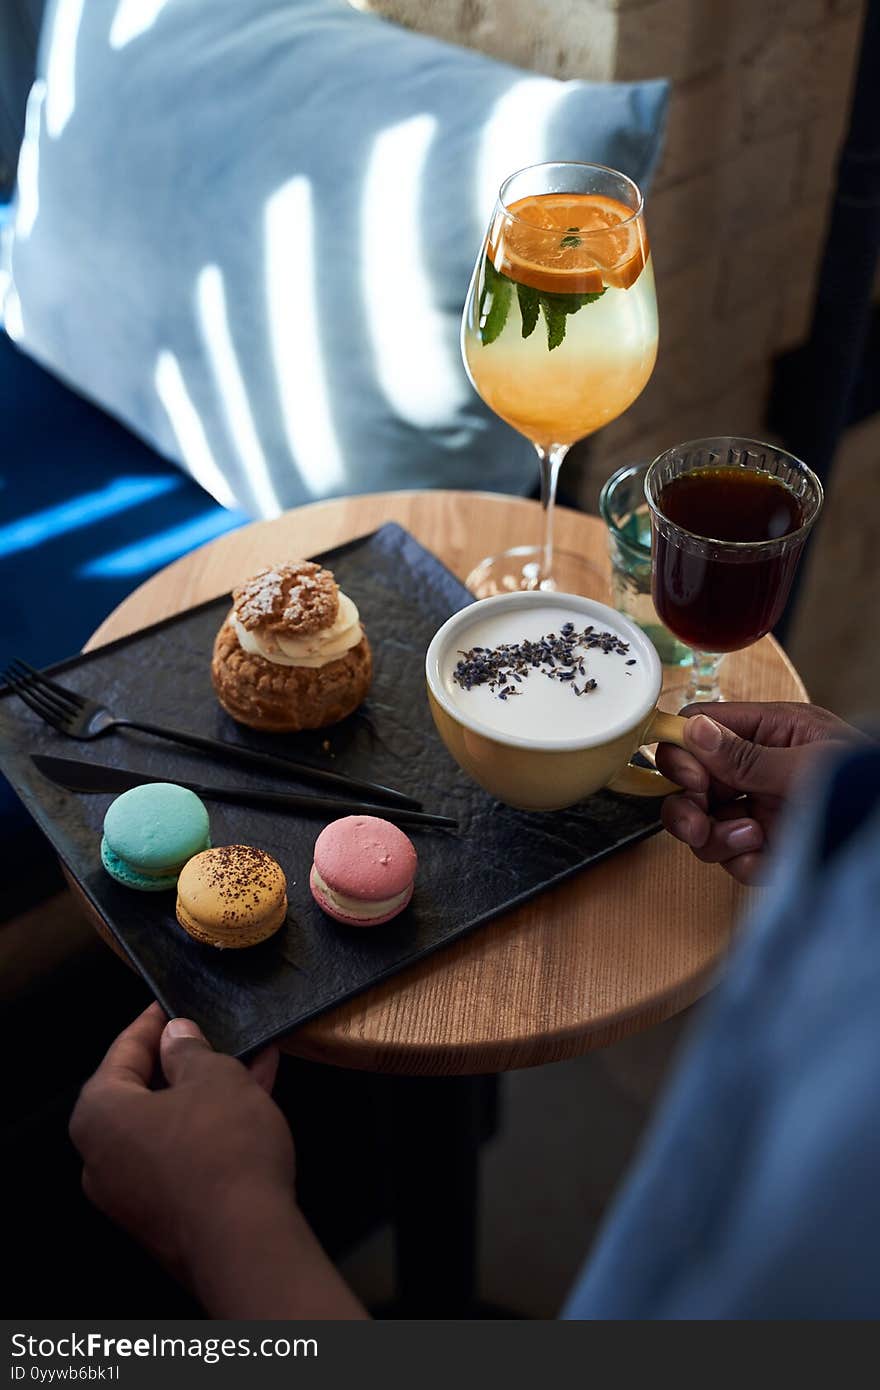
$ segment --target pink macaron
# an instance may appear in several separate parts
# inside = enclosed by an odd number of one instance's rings
[[[342,923],[359,926],[374,926],[391,920],[407,906],[412,896],[418,856],[411,841],[398,827],[383,819],[370,816],[350,816],[334,821],[323,830],[316,841],[310,879],[311,894],[324,912]]]

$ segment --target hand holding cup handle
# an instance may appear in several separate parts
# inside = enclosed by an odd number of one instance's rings
[[[753,885],[767,881],[778,824],[796,788],[809,778],[816,763],[837,749],[864,739],[864,735],[823,708],[798,702],[726,702],[718,704],[693,704],[684,710],[684,739],[663,736],[657,751],[658,768],[681,784],[681,791],[668,797],[662,809],[663,826],[704,862],[721,864],[738,882]]]
[[[681,791],[682,787],[662,774],[659,770],[628,763],[608,784],[608,789],[620,793],[643,796],[663,796]],[[655,710],[645,735],[644,743],[662,742],[686,749],[685,736],[686,718],[659,710]]]

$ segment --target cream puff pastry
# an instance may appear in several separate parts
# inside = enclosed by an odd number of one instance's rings
[[[214,688],[221,705],[238,722],[266,731],[294,731],[319,728],[339,721],[355,710],[369,691],[372,673],[371,650],[354,602],[339,590],[332,573],[312,561],[298,561],[266,567],[233,591],[234,604],[215,639],[211,671]]]

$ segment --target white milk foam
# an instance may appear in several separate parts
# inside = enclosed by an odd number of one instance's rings
[[[633,646],[626,654],[578,647],[576,652],[584,664],[584,676],[577,672],[574,682],[548,678],[540,668],[529,667],[520,684],[510,678],[507,683],[523,693],[503,700],[484,683],[465,690],[453,677],[462,652],[478,646],[493,648],[503,643],[518,644],[526,640],[535,641],[554,632],[558,637],[564,624],[571,622],[578,634],[591,622],[596,632],[609,631],[626,643],[629,636],[611,625],[577,610],[535,606],[476,620],[462,631],[446,653],[441,668],[443,687],[452,704],[465,715],[504,734],[533,739],[549,745],[588,739],[631,718],[634,723],[649,694],[644,660]],[[595,679],[598,687],[577,697],[571,688],[573,683],[581,689],[589,678]],[[626,664],[635,657],[635,665]]]

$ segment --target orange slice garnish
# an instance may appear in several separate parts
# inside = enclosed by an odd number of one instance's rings
[[[558,194],[535,195],[518,200],[507,209],[513,216],[498,215],[489,238],[489,254],[495,269],[517,282],[545,292],[568,294],[598,293],[606,286],[625,289],[634,284],[645,264],[649,251],[643,220],[622,202],[599,195]]]

